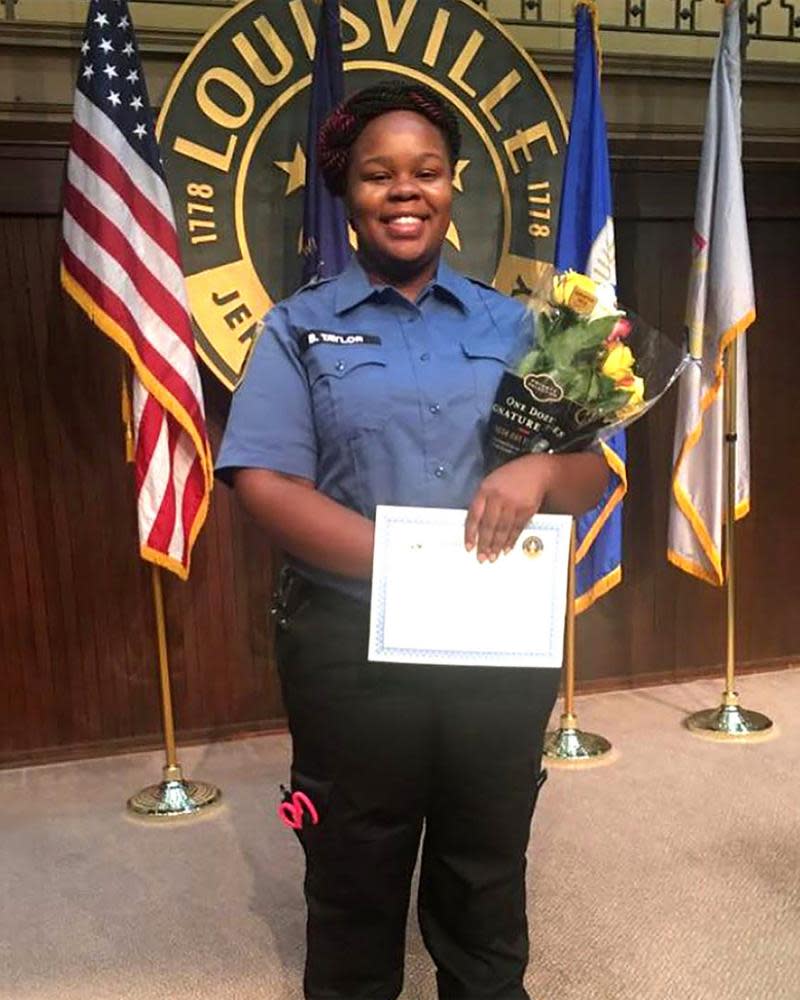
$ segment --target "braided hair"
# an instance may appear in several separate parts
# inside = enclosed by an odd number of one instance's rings
[[[461,135],[457,117],[452,109],[435,91],[423,84],[400,81],[387,80],[357,92],[336,107],[324,121],[319,131],[317,146],[319,166],[328,190],[335,195],[343,195],[346,187],[346,178],[351,148],[362,131],[371,120],[385,113],[396,111],[411,111],[421,114],[440,130],[447,146],[451,168],[455,165],[461,145]]]

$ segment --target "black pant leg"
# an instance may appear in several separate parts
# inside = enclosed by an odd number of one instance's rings
[[[416,669],[366,662],[368,610],[346,599],[328,602],[313,599],[295,613],[278,642],[280,671],[293,744],[292,787],[305,791],[321,812],[318,826],[305,825],[301,837],[306,855],[305,891],[308,909],[305,996],[317,1000],[393,1000],[402,989],[406,923],[411,880],[418,847],[427,792],[432,714],[432,699],[415,679]]]
[[[527,1000],[523,979],[528,960],[528,935],[526,913],[525,856],[538,787],[544,731],[557,695],[560,672],[554,670],[453,668],[450,676],[442,676],[437,726],[438,740],[436,762],[424,840],[420,885],[419,914],[423,936],[436,965],[440,1000]]]

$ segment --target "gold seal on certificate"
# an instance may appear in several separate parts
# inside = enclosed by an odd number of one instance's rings
[[[537,535],[529,535],[522,540],[521,545],[522,552],[529,558],[535,558],[543,551],[544,543],[542,539]]]
[[[381,506],[377,507],[372,586],[369,653],[370,660],[403,663],[560,668],[562,663],[571,519],[564,515],[538,515],[525,527],[513,549],[495,562],[479,563],[474,552],[468,553],[464,546],[465,510]]]

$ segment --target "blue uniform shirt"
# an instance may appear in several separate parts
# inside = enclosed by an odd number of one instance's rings
[[[492,402],[504,369],[521,355],[532,339],[532,318],[522,304],[480,283],[457,274],[441,261],[435,278],[413,304],[390,286],[371,285],[355,256],[339,276],[305,286],[270,310],[244,377],[234,396],[216,467],[218,476],[228,483],[234,468],[262,468],[306,478],[329,497],[374,520],[376,504],[468,508],[484,475],[483,441]],[[336,576],[294,561],[302,574],[363,599],[369,597],[369,583]]]

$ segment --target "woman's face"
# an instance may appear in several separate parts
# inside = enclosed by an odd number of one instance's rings
[[[386,278],[406,278],[415,276],[435,264],[451,220],[452,176],[446,143],[441,131],[422,115],[408,111],[392,111],[379,116],[368,123],[353,145],[348,166],[346,200],[351,222],[359,237],[359,251],[367,268]]]

